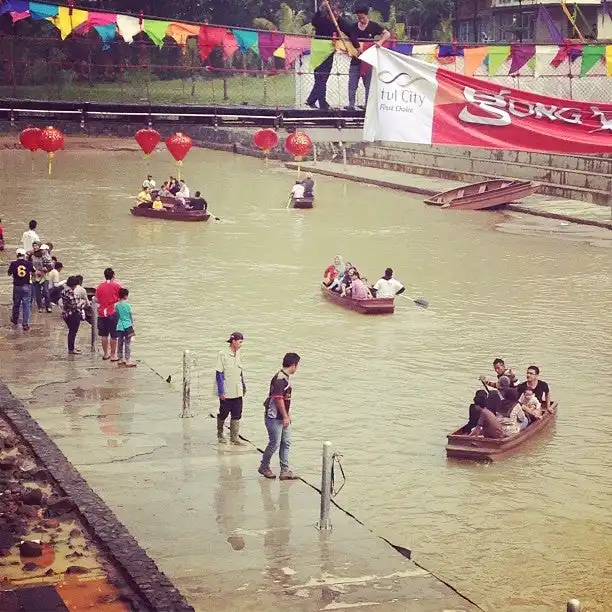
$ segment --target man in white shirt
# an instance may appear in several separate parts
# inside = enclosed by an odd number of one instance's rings
[[[301,182],[297,181],[294,185],[291,190],[291,194],[292,198],[296,199],[300,199],[304,197],[305,189]]]
[[[375,298],[392,298],[404,292],[405,288],[400,282],[393,278],[393,271],[391,268],[387,268],[383,277],[382,277],[374,284],[373,288],[375,291]]]
[[[40,243],[41,241],[38,235],[35,230],[37,226],[37,221],[32,219],[29,223],[29,230],[25,231],[22,236],[21,240],[24,250],[28,253],[32,250],[32,246],[34,242]]]
[[[156,188],[156,184],[154,179],[153,179],[152,175],[148,175],[146,179],[144,180],[142,185],[143,189],[148,188],[149,190],[153,190]]]
[[[240,420],[242,415],[243,397],[246,393],[246,387],[244,379],[240,350],[244,338],[241,332],[233,332],[227,341],[229,346],[219,351],[217,358],[215,381],[215,393],[219,398],[219,411],[217,417],[217,430],[218,442],[224,444],[226,440],[224,434],[224,424],[227,417],[231,413],[230,428],[230,442],[235,445],[242,445],[239,436]]]

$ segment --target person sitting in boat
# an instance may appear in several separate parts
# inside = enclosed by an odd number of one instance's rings
[[[532,421],[542,418],[541,402],[536,397],[532,389],[526,388],[519,398],[519,403],[524,411]]]
[[[300,199],[304,198],[305,189],[303,185],[300,181],[296,181],[296,182],[293,186],[290,193],[292,199]]]
[[[353,266],[351,262],[347,262],[344,266],[344,271],[338,275],[330,287],[331,290],[336,291],[342,293],[342,287],[348,288],[350,285],[350,277],[349,273]]]
[[[143,187],[142,191],[137,195],[137,201],[142,204],[147,203],[151,203],[152,199],[149,188],[147,187]]]
[[[470,434],[473,429],[477,426],[483,408],[486,408],[487,404],[488,392],[483,389],[479,389],[475,394],[472,403],[469,407],[469,420],[463,431],[466,434]]]
[[[158,195],[162,197],[174,197],[174,194],[172,194],[169,188],[169,181],[165,181],[162,186],[158,192]]]
[[[302,197],[309,198],[314,198],[314,186],[315,184],[311,174],[307,174],[305,179],[302,183],[304,190],[304,196]]]
[[[180,187],[179,183],[175,177],[170,176],[169,181],[169,191],[170,191],[172,195],[176,195],[179,191]]]
[[[196,191],[195,196],[190,202],[189,208],[192,210],[204,211],[205,213],[207,210],[207,203],[205,199],[201,195],[201,191]]]
[[[143,189],[146,188],[150,190],[148,191],[154,190],[156,187],[156,183],[152,175],[149,174],[142,184]]]
[[[497,375],[497,380],[487,380],[486,376],[480,376],[479,380],[484,383],[488,386],[494,388],[498,388],[498,384],[500,376],[508,376],[512,387],[517,386],[518,380],[514,372],[511,368],[506,368],[504,360],[500,358],[496,358],[493,363],[494,369]]]
[[[162,210],[164,209],[164,205],[159,196],[153,201],[152,208],[154,210]]]
[[[499,419],[504,433],[504,437],[509,437],[518,433],[529,425],[529,421],[518,402],[518,395],[516,389],[512,388],[508,388],[505,392],[505,396],[501,403],[501,406],[498,413]],[[496,395],[494,392],[490,395]]]
[[[324,274],[323,284],[327,287],[331,287],[335,280],[343,273],[344,267],[343,259],[340,255],[336,255],[333,260],[333,263],[325,269]]]
[[[469,436],[482,436],[486,438],[498,439],[502,439],[504,435],[503,429],[496,412],[501,408],[501,399],[497,393],[488,394],[485,408],[477,404],[475,409],[479,414],[476,427],[470,432]]]
[[[393,278],[393,271],[391,268],[387,268],[383,276],[379,279],[377,281],[372,288],[373,295],[378,298],[393,298],[405,291],[405,287],[400,282]]]
[[[555,411],[551,407],[550,392],[549,385],[545,382],[539,379],[540,370],[538,366],[530,365],[527,369],[526,381],[518,385],[517,390],[520,396],[527,388],[532,389],[536,397],[541,404],[543,409],[551,413]]]

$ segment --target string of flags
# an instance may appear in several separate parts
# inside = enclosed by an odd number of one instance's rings
[[[14,23],[24,19],[47,20],[59,30],[62,41],[72,34],[85,35],[94,30],[102,40],[102,49],[108,49],[110,42],[118,38],[130,44],[143,32],[159,49],[163,47],[167,38],[173,39],[186,53],[187,38],[196,37],[201,62],[206,63],[215,49],[220,48],[225,58],[231,58],[237,53],[245,54],[250,51],[258,55],[263,61],[278,58],[284,60],[285,68],[290,69],[300,57],[308,54],[311,71],[337,50],[332,40],[315,38],[305,35],[286,34],[275,31],[263,31],[206,24],[197,24],[147,18],[140,16],[85,10],[74,6],[33,2],[26,0],[0,0],[0,15],[9,13]],[[581,57],[580,76],[586,75],[600,62],[604,61],[607,76],[612,76],[612,45],[586,44],[573,16],[568,17],[582,42],[565,41],[544,6],[540,5],[538,18],[547,28],[554,45],[523,44],[469,46],[458,43],[424,44],[390,41],[387,46],[397,52],[407,55],[413,55],[442,65],[456,62],[458,57],[463,58],[463,71],[470,77],[484,64],[490,76],[495,76],[506,62],[510,61],[509,74],[518,75],[525,66],[529,66],[537,76],[548,65],[557,68],[566,60],[572,63]]]

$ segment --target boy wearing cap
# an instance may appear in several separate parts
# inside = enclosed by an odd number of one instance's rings
[[[10,263],[8,270],[8,275],[13,277],[13,301],[11,321],[14,325],[18,325],[20,308],[23,311],[22,324],[24,331],[29,331],[29,320],[31,311],[32,295],[31,277],[34,271],[32,263],[26,259],[26,251],[22,248],[18,248],[16,252],[16,259]]]
[[[49,291],[48,273],[53,269],[54,265],[50,255],[48,245],[35,241],[32,245],[33,250],[30,259],[34,269],[33,281],[33,290],[39,312],[42,312],[44,307],[48,313],[52,312]]]
[[[227,441],[224,435],[224,422],[231,413],[230,428],[230,442],[235,445],[242,445],[239,436],[240,420],[242,415],[243,397],[246,393],[240,349],[244,339],[243,334],[239,332],[233,332],[227,341],[228,346],[220,351],[217,356],[215,384],[216,394],[219,398],[219,411],[217,417],[217,435],[219,443],[224,445]]]

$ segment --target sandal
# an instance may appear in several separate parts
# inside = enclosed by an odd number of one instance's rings
[[[110,356],[103,356],[103,360],[109,360],[110,358]]]

